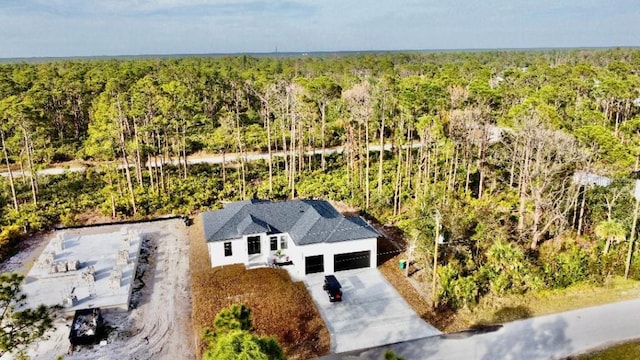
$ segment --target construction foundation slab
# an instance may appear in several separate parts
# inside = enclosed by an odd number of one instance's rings
[[[123,225],[118,231],[83,235],[72,231],[59,231],[55,233],[25,279],[21,289],[27,296],[26,308],[34,308],[41,304],[52,306],[58,305],[68,312],[92,308],[115,308],[128,309],[132,286],[135,276],[143,235],[138,231]]]

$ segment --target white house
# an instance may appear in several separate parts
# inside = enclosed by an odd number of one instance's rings
[[[297,200],[278,202],[273,202],[266,200],[251,200],[226,204],[223,209],[201,214],[212,267],[240,263],[250,267],[277,263],[293,266],[298,274],[305,274],[321,272],[330,274],[336,271],[369,267],[376,267],[378,232],[359,216],[343,216],[329,202],[318,200]]]

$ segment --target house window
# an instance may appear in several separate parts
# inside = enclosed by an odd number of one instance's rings
[[[278,244],[277,237],[270,237],[270,250],[273,251],[277,251],[278,249]]]
[[[282,235],[280,239],[280,248],[283,249],[287,249],[287,239],[286,235]]]
[[[248,254],[251,255],[256,254],[260,254],[261,252],[261,237],[259,236],[251,236],[247,238],[248,250]]]
[[[232,243],[230,242],[225,242],[224,245],[224,249],[225,257],[233,256],[232,255]]]

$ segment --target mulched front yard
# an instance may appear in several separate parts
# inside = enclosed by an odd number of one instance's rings
[[[243,265],[235,265],[211,268],[206,245],[203,239],[201,223],[197,217],[190,230],[190,265],[192,281],[193,316],[194,332],[199,338],[204,328],[210,326],[217,313],[223,308],[235,303],[243,303],[251,309],[256,334],[275,336],[290,359],[304,359],[313,358],[328,354],[330,350],[330,339],[328,331],[316,307],[302,282],[292,282],[286,270],[267,268],[246,270]],[[204,349],[205,344],[200,343],[200,349]]]

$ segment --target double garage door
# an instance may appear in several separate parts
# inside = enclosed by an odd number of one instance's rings
[[[353,269],[370,267],[370,263],[371,251],[367,250],[368,251],[353,252],[349,253],[335,254],[333,257],[334,267],[334,271],[340,271]],[[305,274],[324,272],[324,255],[318,255],[314,256],[309,256],[305,257]]]

